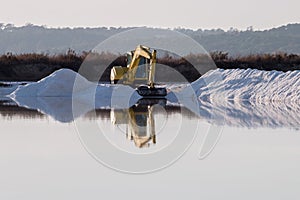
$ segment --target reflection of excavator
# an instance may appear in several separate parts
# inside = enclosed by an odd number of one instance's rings
[[[119,83],[124,84],[131,85],[136,87],[138,84],[146,82],[146,85],[139,85],[136,90],[141,96],[148,97],[163,97],[167,95],[166,88],[162,87],[155,87],[154,78],[155,74],[156,60],[156,50],[152,50],[146,46],[138,45],[135,50],[127,53],[127,67],[118,66],[114,66],[111,71],[110,79],[112,83]]]
[[[128,109],[118,110],[111,110],[111,120],[113,124],[118,125],[123,124],[127,124],[126,135],[129,140],[133,140],[136,146],[140,148],[150,146],[151,143],[154,144],[156,143],[155,128],[155,123],[153,113],[153,105],[147,104],[137,104]],[[165,100],[163,103],[165,104]]]

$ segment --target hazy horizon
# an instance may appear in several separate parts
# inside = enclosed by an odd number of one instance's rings
[[[241,31],[245,31],[249,29],[250,28],[252,28],[253,31],[263,31],[270,30],[275,28],[279,28],[284,26],[296,24],[300,24],[300,22],[289,23],[283,24],[276,26],[263,29],[256,29],[255,27],[251,26],[247,27],[244,29],[240,29],[235,27],[231,27],[228,29],[224,29],[219,27],[205,28],[200,27],[196,28],[186,27],[181,26],[177,27],[168,27],[148,26],[50,26],[46,24],[37,24],[29,22],[27,22],[24,24],[15,24],[13,23],[0,21],[0,25],[3,24],[4,26],[10,24],[17,28],[22,27],[24,27],[30,25],[34,26],[38,26],[51,29],[51,28],[56,29],[61,29],[68,28],[72,29],[81,28],[107,28],[108,30],[112,28],[117,28],[115,29],[122,28],[124,29],[129,28],[138,28],[142,27],[153,28],[169,29],[173,30],[178,29],[184,29],[196,31],[199,30],[216,30],[220,29],[226,32],[231,30],[229,29],[233,28],[235,30]]]
[[[240,30],[244,30],[248,27],[252,26],[254,30],[263,30],[273,28],[292,23],[300,23],[300,14],[295,14],[300,6],[300,2],[296,0],[290,0],[279,2],[275,2],[271,0],[254,0],[250,2],[246,1],[234,0],[223,1],[219,2],[215,1],[205,1],[187,0],[183,2],[168,2],[155,0],[151,1],[148,7],[138,0],[134,0],[127,2],[119,0],[109,1],[103,1],[87,0],[83,3],[75,3],[69,0],[65,1],[56,0],[43,2],[35,0],[22,1],[24,2],[7,1],[2,3],[3,8],[0,14],[1,23],[11,23],[20,26],[30,23],[38,25],[44,25],[55,28],[60,27],[137,27],[144,26],[162,28],[172,28],[207,29],[219,29],[228,30],[232,27]]]

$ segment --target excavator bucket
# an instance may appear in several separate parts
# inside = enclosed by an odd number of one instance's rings
[[[144,85],[143,85],[141,86],[140,86],[136,89],[139,95],[140,95],[147,98],[163,98],[167,95],[167,91],[166,88],[162,87],[154,87],[152,88],[148,86]]]

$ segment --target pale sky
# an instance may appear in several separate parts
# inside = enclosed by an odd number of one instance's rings
[[[172,28],[181,27],[195,29],[201,28],[204,29],[221,28],[227,30],[231,27],[237,28],[243,30],[250,26],[257,30],[261,30],[276,27],[290,23],[300,23],[300,0],[253,0],[249,1],[237,0],[218,1],[214,0],[203,1],[199,0],[170,1],[154,0],[150,1],[132,0],[128,1],[124,0],[86,0],[82,1],[68,0],[46,0],[48,1],[36,0],[17,1],[15,0],[1,0],[0,22],[5,23],[12,23],[18,26],[30,23],[52,27],[98,27],[100,26],[113,27],[143,26]]]

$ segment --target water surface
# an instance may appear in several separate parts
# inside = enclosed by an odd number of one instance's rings
[[[199,112],[168,102],[137,103],[133,107],[123,109],[105,108],[78,113],[74,117],[70,110],[70,99],[58,99],[43,99],[43,107],[36,108],[26,107],[21,107],[9,99],[2,99],[0,109],[1,138],[0,143],[0,167],[1,165],[0,197],[4,199],[62,199],[137,198],[152,199],[156,198],[179,199],[185,198],[194,199],[280,199],[284,198],[295,199],[299,196],[300,139],[299,124],[299,106],[295,104],[272,103],[267,105],[247,102],[230,102],[222,103],[200,102]],[[165,169],[142,175],[133,175],[115,171],[102,164],[92,155],[82,138],[83,133],[78,133],[75,122],[85,124],[96,124],[99,128],[99,134],[105,133],[104,137],[118,148],[137,154],[155,152],[171,144],[178,134],[177,130],[182,122],[193,125],[197,124],[198,128],[185,131],[196,132],[196,137],[191,146],[179,160]],[[212,126],[220,127],[219,132],[209,132]],[[154,124],[154,129],[149,128],[149,124]],[[94,143],[101,145],[101,140]]]

